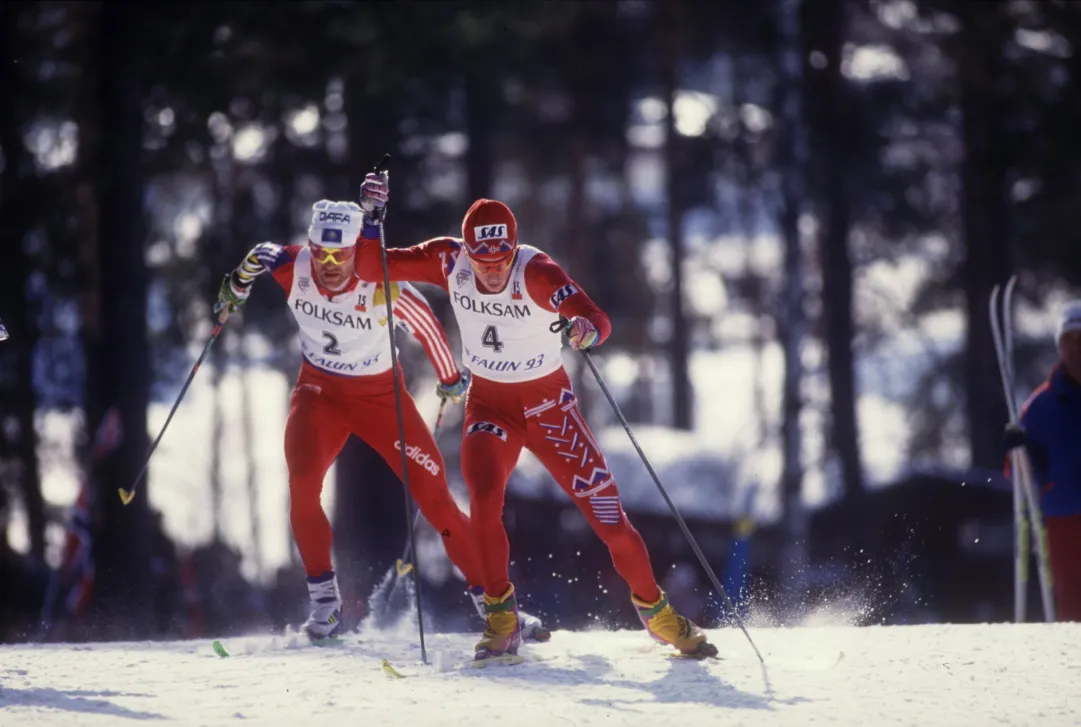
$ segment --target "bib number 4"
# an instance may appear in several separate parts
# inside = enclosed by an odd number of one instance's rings
[[[491,349],[496,353],[501,353],[505,345],[499,338],[497,330],[494,325],[488,325],[484,330],[482,336],[482,345]]]

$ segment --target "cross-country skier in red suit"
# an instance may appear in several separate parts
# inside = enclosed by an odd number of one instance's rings
[[[610,320],[546,253],[518,242],[516,221],[510,209],[501,202],[481,198],[470,207],[462,222],[462,238],[438,237],[408,248],[387,250],[391,280],[427,282],[448,291],[462,338],[462,361],[473,375],[466,399],[461,461],[470,497],[470,515],[483,569],[487,627],[475,650],[477,660],[516,652],[521,642],[514,586],[508,581],[509,543],[501,518],[506,485],[523,446],[533,453],[576,504],[610,551],[615,568],[630,588],[630,596],[644,626],[654,638],[689,654],[716,655],[716,649],[696,625],[676,612],[657,583],[644,541],[623,512],[617,487],[604,456],[581,413],[562,361],[562,338],[549,328],[562,315],[571,321],[568,336],[571,347],[584,351],[603,343],[610,333]],[[383,270],[377,230],[366,226],[357,248],[356,269],[362,279],[380,279]],[[362,205],[370,198],[385,202],[388,192],[386,177],[372,173],[362,185]]]
[[[248,299],[254,279],[267,271],[286,293],[288,306],[297,321],[303,358],[289,408],[284,444],[289,476],[291,526],[306,572],[312,610],[304,628],[313,640],[335,637],[340,632],[341,600],[331,558],[332,530],[319,500],[325,475],[351,432],[375,449],[401,478],[401,458],[383,285],[359,280],[354,271],[355,244],[362,227],[363,210],[354,202],[315,202],[306,245],[287,246],[261,242],[223,282],[215,308],[222,322]],[[447,554],[476,592],[483,582],[469,520],[450,495],[443,459],[429,430],[404,385],[401,392],[411,494],[427,521],[441,533]],[[458,402],[469,382],[456,365],[444,330],[421,294],[413,286],[392,284],[392,308],[396,322],[420,340],[439,377],[438,394]],[[522,628],[533,637],[546,638],[539,620],[524,613]],[[483,597],[473,592],[477,612],[484,618]]]

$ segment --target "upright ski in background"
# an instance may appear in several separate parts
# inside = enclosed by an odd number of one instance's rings
[[[1014,586],[1015,622],[1026,622],[1026,602],[1030,548],[1030,538],[1035,541],[1037,563],[1045,621],[1055,621],[1053,594],[1042,514],[1033,484],[1031,465],[1023,447],[1012,451],[1010,455],[1013,492],[1015,535]],[[1015,393],[1014,351],[1013,342],[1013,293],[1018,278],[1011,276],[1003,291],[997,284],[992,291],[989,304],[990,319],[996,354],[1011,426],[1020,426],[1020,415]],[[1001,292],[1001,311],[998,305]]]

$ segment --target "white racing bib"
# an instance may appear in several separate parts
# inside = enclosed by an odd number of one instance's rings
[[[476,376],[493,381],[513,383],[534,380],[550,374],[562,367],[562,336],[549,330],[559,316],[540,307],[530,297],[525,285],[525,268],[529,261],[541,251],[533,247],[520,244],[507,286],[501,293],[489,294],[479,292],[473,272],[464,249],[459,253],[448,278],[450,298],[462,339],[462,363]]]
[[[391,361],[386,321],[385,299],[374,282],[361,282],[351,291],[334,296],[332,300],[327,300],[316,287],[310,253],[305,246],[298,254],[294,263],[293,280],[288,299],[288,305],[298,324],[302,353],[307,362],[323,371],[346,376],[367,376],[391,370]],[[392,290],[397,293],[398,285],[392,283]]]

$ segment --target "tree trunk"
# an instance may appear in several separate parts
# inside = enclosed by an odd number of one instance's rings
[[[806,328],[804,305],[805,265],[798,222],[806,191],[805,174],[807,163],[807,150],[803,132],[804,125],[802,88],[800,0],[778,0],[778,18],[782,39],[779,63],[782,71],[775,102],[782,131],[778,140],[778,167],[782,170],[780,226],[785,242],[785,297],[778,315],[778,328],[782,338],[785,364],[782,409],[783,467],[781,489],[783,531],[787,534],[781,568],[790,579],[798,580],[807,560],[807,514],[802,502],[802,482],[803,476],[801,427],[803,366],[801,354]]]
[[[209,369],[211,392],[211,456],[207,474],[210,485],[210,511],[212,522],[212,539],[215,544],[223,541],[222,518],[223,499],[222,454],[224,446],[224,411],[222,387],[221,383],[226,365],[224,346],[218,345],[210,353],[210,365]]]
[[[693,428],[693,417],[689,371],[689,336],[683,301],[683,273],[682,268],[684,253],[682,224],[684,211],[680,191],[680,140],[675,127],[674,106],[678,84],[678,67],[681,45],[681,25],[683,9],[679,0],[671,0],[662,6],[663,37],[661,41],[661,68],[662,86],[667,108],[665,123],[665,143],[667,214],[667,225],[672,268],[671,318],[672,324],[669,347],[672,385],[673,427],[687,431]]]
[[[498,88],[493,88],[491,79],[473,61],[465,76],[465,110],[468,145],[465,157],[468,196],[467,205],[480,198],[486,198],[491,194],[494,166],[494,141],[497,115],[500,107]]]
[[[1007,185],[1008,146],[1004,138],[1002,104],[996,84],[1000,82],[1005,72],[1001,57],[1008,31],[1002,9],[969,6],[963,3],[959,15],[961,21],[959,69],[964,150],[961,203],[966,255],[962,270],[966,302],[967,336],[965,355],[966,407],[972,466],[998,468],[1002,463],[1001,431],[1008,417],[1003,397],[988,394],[1001,388],[994,350],[987,305],[992,287],[1007,277],[1011,266],[1008,245],[1009,225]]]
[[[212,526],[212,541],[215,545],[224,542],[223,519],[224,482],[222,461],[224,449],[225,419],[222,383],[228,364],[226,346],[240,322],[234,321],[209,353],[207,373],[209,377],[211,409],[210,413],[211,449],[207,477],[210,493],[209,501]],[[209,250],[206,261],[213,271],[231,270],[236,264],[235,252],[229,249],[237,240],[234,204],[237,186],[238,166],[230,153],[224,153],[220,158],[210,160],[210,172],[212,176],[211,195],[216,201],[211,226],[203,239]],[[227,145],[220,151],[229,152]]]
[[[850,216],[847,177],[851,134],[849,130],[851,114],[847,111],[845,81],[841,68],[844,38],[847,25],[844,0],[824,0],[820,3],[803,2],[802,9],[804,75],[811,156],[816,188],[823,199],[819,199],[819,251],[822,276],[822,297],[831,399],[831,421],[829,446],[839,457],[842,471],[844,498],[849,505],[855,504],[863,490],[863,482],[857,416],[853,343],[854,333],[852,308],[853,276],[849,244]],[[817,68],[810,61],[813,53],[821,53],[825,58],[825,67]]]
[[[40,336],[24,292],[34,266],[25,247],[25,237],[34,223],[36,174],[22,139],[24,118],[19,100],[27,97],[26,65],[13,63],[20,45],[16,33],[17,19],[23,3],[6,3],[0,7],[1,46],[9,51],[0,67],[0,96],[6,100],[0,113],[0,142],[5,162],[0,182],[0,248],[6,251],[4,262],[0,267],[0,318],[9,332],[9,339],[0,344],[0,399],[6,402],[5,409],[9,422],[0,429],[0,473],[17,483],[27,513],[31,556],[40,563],[45,563],[45,508],[41,490],[37,435],[34,416],[37,405],[33,376],[33,353]]]
[[[148,277],[144,259],[145,226],[142,193],[142,42],[149,42],[139,4],[101,4],[98,17],[97,90],[97,121],[88,131],[84,149],[95,155],[92,179],[98,179],[97,269],[91,275],[99,283],[100,310],[87,316],[86,334],[88,354],[87,433],[95,432],[106,410],[114,404],[120,414],[124,436],[116,452],[102,461],[96,472],[101,519],[96,545],[97,577],[94,623],[102,630],[101,637],[137,638],[149,632],[153,610],[151,600],[149,482],[144,474],[134,500],[126,507],[118,499],[117,487],[131,487],[143,464],[149,447],[147,412],[152,371],[146,326]]]
[[[254,452],[255,437],[252,406],[251,360],[247,337],[242,326],[233,329],[239,366],[241,405],[241,424],[242,452],[246,469],[246,492],[249,508],[249,523],[253,563],[258,577],[262,577],[263,569],[259,491],[257,480],[257,462]],[[249,178],[243,173],[234,177],[237,182],[233,189],[233,214],[231,222],[231,236],[234,241],[252,241],[257,239],[256,231],[258,223],[253,194]]]
[[[564,239],[567,245],[564,253],[571,264],[570,277],[575,280],[582,289],[588,291],[592,289],[592,279],[590,247],[589,232],[586,191],[586,161],[588,157],[588,144],[584,131],[573,131],[569,146],[570,186]],[[592,409],[592,398],[586,386],[587,367],[581,360],[577,360],[571,376],[580,411],[588,418]],[[574,100],[576,113],[581,113],[587,103],[579,93]]]
[[[743,266],[741,276],[748,289],[748,296],[757,325],[750,338],[755,372],[752,399],[756,422],[755,442],[758,447],[766,446],[769,438],[765,354],[768,341],[763,323],[769,315],[769,304],[766,293],[766,280],[753,263],[756,232],[756,206],[753,202],[762,196],[762,179],[756,167],[755,150],[742,134],[734,143],[734,162],[737,167],[738,181],[743,190],[736,207],[737,224],[744,241]],[[733,103],[739,109],[750,100],[748,92],[757,65],[743,59],[732,59]]]

